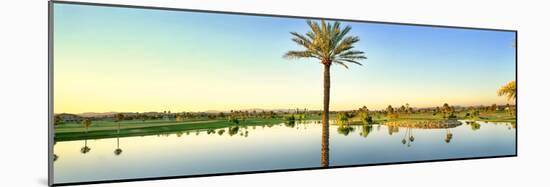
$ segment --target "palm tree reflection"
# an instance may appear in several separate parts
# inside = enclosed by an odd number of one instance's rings
[[[451,139],[452,139],[453,135],[448,128],[447,130],[446,128],[446,134],[445,143],[450,143]]]
[[[85,154],[91,151],[91,148],[87,146],[87,139],[85,139],[84,142],[84,144],[85,142],[84,147],[81,148],[80,151],[82,154]]]
[[[412,134],[412,128],[407,128],[407,129],[403,138],[401,142],[403,143],[401,144],[406,144],[408,148],[409,146],[410,148],[412,141],[413,143],[415,139],[413,135]]]
[[[118,156],[122,153],[122,149],[120,149],[119,144],[119,137],[117,137],[117,147],[114,151],[114,153],[117,157]]]

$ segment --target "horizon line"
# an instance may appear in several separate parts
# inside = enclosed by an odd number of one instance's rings
[[[300,109],[298,110],[306,109],[309,111],[322,111],[322,109],[312,109],[305,107],[298,107],[294,108],[273,108],[275,109],[257,108],[237,109],[221,110],[213,109],[197,111],[180,111],[172,112],[172,110],[154,111],[145,111],[135,112],[123,111],[125,112],[116,111],[94,112],[96,111],[86,112],[64,112],[54,113],[55,115],[60,114],[78,114],[97,113],[101,114],[108,113],[162,113],[166,112],[175,113],[182,113],[186,112],[195,113],[217,113],[221,112],[240,111],[276,111],[289,110],[293,110]],[[477,105],[454,105],[450,104],[449,106],[454,107],[468,108],[469,107],[486,107],[491,106],[494,104],[485,105],[481,104]],[[441,107],[442,106],[436,105],[438,106],[416,107],[411,106],[410,108],[417,109],[425,109]],[[353,109],[329,110],[329,112],[354,111],[362,107],[360,107]],[[507,103],[501,104],[493,103],[497,106],[504,106],[508,105],[512,106],[516,106],[516,103]],[[394,108],[398,108],[406,105],[388,105]],[[374,111],[383,111],[386,109],[384,108],[380,109],[368,109]]]

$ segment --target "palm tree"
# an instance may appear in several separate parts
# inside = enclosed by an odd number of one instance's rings
[[[87,118],[82,121],[82,122],[85,127],[85,132],[87,136],[89,126],[91,126],[91,120]]]
[[[355,43],[359,42],[359,37],[355,36],[346,36],[352,28],[349,25],[342,29],[341,30],[339,22],[329,23],[322,20],[320,25],[316,22],[309,20],[307,22],[310,30],[304,35],[293,32],[289,33],[294,36],[291,41],[293,41],[303,48],[303,50],[296,50],[288,51],[284,56],[285,58],[292,59],[312,58],[317,59],[324,68],[324,90],[322,123],[322,144],[321,167],[328,167],[329,157],[329,144],[329,128],[328,124],[329,118],[330,84],[330,68],[333,63],[341,65],[348,69],[348,63],[363,65],[357,61],[365,59],[364,52],[356,50],[353,50]]]
[[[514,80],[501,87],[498,91],[498,96],[504,96],[508,99],[506,100],[516,100],[516,81]]]
[[[84,154],[88,153],[91,149],[91,148],[87,146],[87,135],[89,126],[91,126],[91,120],[87,118],[82,121],[83,125],[84,123],[86,136],[84,147],[81,148],[81,153]]]
[[[121,113],[119,113],[115,115],[115,120],[118,124],[118,127],[117,134],[121,133],[120,132],[120,120],[121,122],[124,118],[124,115]]]

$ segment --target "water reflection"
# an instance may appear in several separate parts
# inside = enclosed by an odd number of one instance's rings
[[[84,147],[81,148],[80,151],[82,154],[85,154],[91,151],[91,148],[87,146],[87,139],[85,139],[84,142]]]
[[[412,128],[408,127],[410,128],[407,128],[403,138],[401,142],[403,143],[401,144],[406,144],[408,148],[409,146],[410,148],[412,141],[413,143],[415,139],[413,135],[412,134]]]
[[[450,143],[451,139],[453,138],[453,134],[451,132],[448,128],[444,129],[446,130],[446,136],[444,141],[446,142],[444,143]]]
[[[346,125],[340,125],[337,129],[337,131],[338,133],[343,135],[346,136],[351,132],[353,132],[355,130],[352,126]]]
[[[372,130],[373,126],[372,128],[372,125],[363,125],[362,127],[362,131],[360,132],[360,136],[364,137],[365,138],[367,137]],[[380,124],[379,126],[378,124],[378,130],[379,128]]]
[[[238,125],[215,129],[209,129],[164,133],[157,136],[120,137],[94,140],[92,146],[88,145],[87,140],[57,142],[54,147],[55,182],[69,182],[89,180],[119,179],[141,177],[154,177],[170,175],[184,175],[263,170],[270,169],[286,169],[310,167],[319,167],[321,162],[327,164],[320,167],[410,161],[502,155],[515,154],[515,123],[492,123],[476,122],[481,127],[474,131],[472,124],[444,129],[423,129],[411,127],[401,127],[376,124],[370,125],[330,125],[330,149],[319,149],[322,125],[316,121],[297,121],[292,125],[286,123],[267,125],[250,126]],[[116,149],[113,147],[116,140]],[[184,135],[191,133],[196,135]],[[331,159],[327,159],[330,153]]]
[[[117,147],[114,151],[114,153],[117,157],[118,156],[122,153],[122,149],[120,149],[120,141],[119,139],[121,138],[117,137],[116,140],[117,138]]]
[[[399,131],[399,127],[397,126],[388,126],[388,134],[391,135],[395,133],[398,133]]]
[[[481,126],[478,122],[474,121],[466,121],[466,124],[469,125],[470,125],[471,129],[474,131],[478,130],[482,127]]]
[[[239,129],[239,128],[238,126],[234,126],[232,127],[228,127],[228,132],[230,136],[232,136],[238,133]]]

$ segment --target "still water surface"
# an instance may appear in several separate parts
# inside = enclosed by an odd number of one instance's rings
[[[320,167],[321,144],[321,124],[311,121],[294,125],[251,126],[229,133],[229,128],[216,129],[215,133],[204,130],[181,132],[161,135],[58,142],[54,147],[54,153],[59,157],[54,163],[54,182],[61,183],[156,177],[220,173],[300,168]],[[330,166],[336,166],[444,159],[507,155],[515,154],[516,128],[510,123],[478,122],[479,125],[464,124],[454,128],[444,129],[393,128],[383,125],[360,126],[344,129],[334,125],[330,126]],[[89,151],[83,154],[81,149],[85,146],[90,147]],[[225,131],[220,136],[220,131]]]

